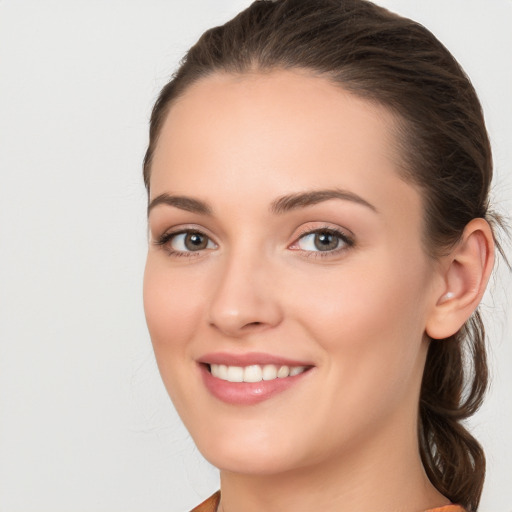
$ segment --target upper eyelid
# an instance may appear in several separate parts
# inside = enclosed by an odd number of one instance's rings
[[[168,228],[161,231],[157,231],[154,235],[152,230],[150,228],[150,233],[152,234],[152,238],[158,240],[166,236],[172,236],[181,234],[186,233],[199,233],[207,237],[216,243],[215,238],[208,229],[193,224],[186,225],[179,225]]]
[[[354,233],[350,230],[346,228],[342,227],[338,225],[331,225],[327,223],[317,223],[322,224],[317,227],[309,227],[299,228],[299,232],[294,235],[293,242],[304,236],[309,234],[316,233],[324,231],[330,231],[338,234],[348,239],[354,241],[355,237]]]
[[[338,230],[318,229],[320,230],[316,230],[304,233],[304,234],[297,237],[293,243],[294,244],[306,237],[319,234],[321,233],[328,232],[334,235],[343,241],[344,243],[352,245],[354,242],[353,238]]]

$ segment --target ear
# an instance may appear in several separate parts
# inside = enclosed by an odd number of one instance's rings
[[[481,300],[491,273],[494,262],[494,241],[491,228],[483,218],[476,218],[468,223],[459,242],[448,255],[441,258],[440,267],[440,285],[436,286],[433,305],[427,319],[426,332],[431,338],[438,339],[446,338],[456,333],[463,325],[477,307]]]

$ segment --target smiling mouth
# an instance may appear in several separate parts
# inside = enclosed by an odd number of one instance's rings
[[[207,367],[212,376],[224,381],[235,383],[257,383],[263,381],[270,381],[278,379],[282,379],[295,376],[307,371],[310,367],[304,366],[294,366],[269,364],[263,365],[235,366],[220,364],[208,364]]]
[[[266,354],[231,355],[227,354],[212,354],[205,357],[202,361],[198,361],[203,382],[207,390],[216,398],[228,404],[236,406],[243,406],[256,405],[290,389],[295,388],[301,382],[309,380],[307,377],[316,366],[297,361],[275,360],[279,358]],[[255,358],[259,358],[259,364],[255,364]]]

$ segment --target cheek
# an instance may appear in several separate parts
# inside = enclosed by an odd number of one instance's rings
[[[195,280],[192,284],[187,277],[187,273],[175,270],[171,271],[160,256],[149,255],[147,262],[144,277],[144,308],[148,327],[159,365],[161,364],[160,357],[163,353],[183,351],[184,350],[198,323],[198,316],[202,308],[201,299],[201,280]]]
[[[330,364],[336,367],[336,371],[343,376],[349,375],[365,378],[367,373],[373,373],[387,379],[402,379],[415,365],[424,330],[424,312],[421,306],[426,285],[417,263],[399,261],[395,256],[383,254],[374,255],[368,263],[358,260],[318,276],[313,280],[306,280],[301,283],[302,293],[293,296],[308,298],[294,304],[297,309],[295,315],[323,349]]]
[[[294,316],[322,351],[322,401],[311,399],[310,421],[312,430],[320,430],[336,444],[356,434],[364,436],[385,423],[384,419],[415,408],[424,363],[423,322],[418,303],[423,293],[420,279],[408,275],[408,269],[381,258],[371,266],[364,266],[364,271],[354,268],[334,269],[331,276],[326,275],[302,282],[302,293],[294,295],[307,298],[296,302]],[[325,418],[329,418],[327,429]],[[345,420],[351,418],[350,424]]]
[[[162,255],[153,255],[149,254],[144,275],[144,287],[143,292],[146,320],[160,374],[167,391],[177,410],[183,415],[194,401],[197,390],[190,383],[190,374],[192,357],[190,353],[190,341],[196,332],[200,311],[202,307],[201,300],[202,293],[197,284],[191,285],[186,272],[170,269]]]

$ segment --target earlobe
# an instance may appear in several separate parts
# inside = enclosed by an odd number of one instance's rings
[[[448,255],[444,257],[446,264],[442,265],[442,285],[437,297],[434,297],[434,304],[427,321],[426,332],[431,339],[442,339],[451,336],[459,330],[477,307],[485,291],[494,261],[494,244],[492,231],[486,220],[477,217],[468,223],[459,242]]]

